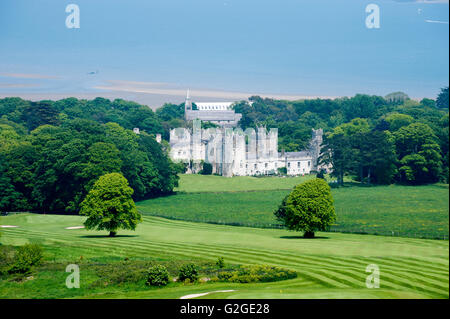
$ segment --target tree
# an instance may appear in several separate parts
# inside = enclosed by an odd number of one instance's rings
[[[332,165],[332,171],[331,175],[337,178],[339,185],[343,185],[344,174],[350,172],[354,172],[357,170],[358,162],[358,157],[360,153],[360,145],[358,140],[354,138],[355,135],[369,132],[369,125],[366,119],[357,118],[349,122],[336,127],[332,132],[326,134],[322,149],[322,154],[319,159],[319,164]]]
[[[358,150],[355,159],[356,166],[354,169],[359,174],[359,181],[363,182],[381,184],[390,184],[392,181],[396,172],[396,166],[395,166],[397,158],[395,150],[395,142],[392,134],[388,131],[380,131],[375,130],[368,132],[358,133],[352,136],[352,143]]]
[[[399,170],[401,174],[401,179],[410,183],[416,184],[433,182],[437,182],[441,175],[441,159],[440,148],[437,142],[437,138],[432,130],[428,125],[420,123],[413,123],[405,127],[400,128],[398,131],[394,133],[397,151],[400,161],[400,165]]]
[[[402,127],[406,126],[414,122],[414,118],[408,115],[404,114],[397,113],[393,113],[388,116],[384,119],[389,123],[389,130],[392,132],[396,131]]]
[[[449,108],[449,87],[447,86],[448,87],[441,88],[441,91],[438,96],[436,102],[436,106],[439,108]]]
[[[304,231],[304,238],[314,238],[314,231],[324,231],[328,229],[330,225],[334,222],[336,218],[333,200],[330,187],[323,179],[318,178],[304,182],[296,186],[292,192],[283,199],[282,203],[274,213],[278,220],[282,221],[289,230],[300,231]]]
[[[24,111],[22,116],[29,130],[32,130],[36,128],[41,125],[48,124],[58,124],[58,113],[57,109],[53,105],[53,101],[41,101],[39,102],[32,102]]]
[[[80,214],[88,216],[84,224],[87,229],[106,230],[110,232],[109,236],[114,237],[120,228],[124,229],[135,230],[138,223],[142,221],[142,216],[137,210],[134,202],[132,198],[133,189],[128,186],[128,181],[119,173],[110,173],[100,177],[81,204]]]

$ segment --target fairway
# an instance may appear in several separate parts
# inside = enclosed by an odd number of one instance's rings
[[[138,202],[137,207],[143,214],[181,220],[254,227],[277,228],[280,224],[274,217],[273,213],[284,198],[295,185],[313,177],[309,176],[293,178],[264,177],[266,178],[242,177],[225,178],[218,176],[182,175],[179,189],[184,191],[175,195]],[[396,185],[365,187],[354,184],[354,186],[332,189],[337,217],[336,224],[332,227],[332,231],[374,234],[392,236],[445,239],[449,239],[449,194],[448,185],[404,186]],[[252,191],[240,191],[245,188]]]
[[[16,228],[3,228],[0,240],[2,244],[20,245],[29,242],[41,243],[45,250],[45,258],[59,266],[38,274],[31,280],[24,282],[0,280],[0,298],[178,298],[190,294],[222,290],[235,290],[231,292],[209,294],[201,298],[449,298],[449,248],[448,241],[334,233],[318,233],[319,239],[299,239],[298,234],[278,229],[266,229],[186,222],[146,216],[135,232],[121,230],[116,238],[105,237],[107,233],[65,228],[82,225],[84,217],[75,216],[19,214],[0,218],[0,224],[20,226]],[[163,288],[132,289],[128,287],[108,287],[87,288],[92,280],[91,275],[83,273],[83,262],[90,260],[101,261],[126,258],[135,259],[149,258],[161,260],[190,260],[215,261],[221,255],[228,263],[241,264],[266,264],[298,271],[298,278],[279,282],[250,284],[222,283],[206,283],[191,285],[170,286]],[[66,275],[64,266],[69,263],[80,263],[82,281],[80,289],[67,289],[64,285]],[[367,289],[365,283],[367,274],[365,270],[370,263],[380,267],[380,289]]]

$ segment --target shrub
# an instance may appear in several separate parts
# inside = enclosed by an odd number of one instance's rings
[[[16,251],[14,247],[9,245],[5,246],[4,245],[0,245],[0,275],[3,275],[8,273],[10,268],[14,263],[14,258]]]
[[[152,267],[148,270],[147,280],[146,284],[148,285],[155,286],[164,286],[168,284],[169,280],[169,273],[167,270],[167,268],[161,265],[157,265]]]
[[[200,172],[200,174],[205,175],[211,175],[212,173],[212,165],[209,163],[203,163],[203,168]]]
[[[22,246],[18,249],[16,254],[14,257],[14,262],[12,266],[9,270],[10,273],[26,273],[30,271],[33,266],[37,265],[41,262],[43,255],[43,251],[42,247],[36,244],[27,244]]]
[[[225,267],[224,257],[223,259],[223,257],[219,257],[217,261],[216,262],[216,266],[221,269]]]
[[[179,271],[179,281],[183,282],[187,280],[185,279],[189,279],[190,282],[195,282],[198,278],[198,271],[195,265],[193,264],[186,264],[182,266],[181,267]]]
[[[265,265],[253,265],[251,266],[243,266],[239,269],[235,271],[231,272],[222,272],[218,274],[217,281],[232,282],[244,283],[257,282],[270,282],[291,279],[297,277],[297,272],[289,270]]]

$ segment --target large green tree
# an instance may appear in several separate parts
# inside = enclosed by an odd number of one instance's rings
[[[436,106],[439,108],[449,108],[449,87],[447,86],[448,87],[441,88],[441,91],[438,96],[436,102]]]
[[[290,230],[299,231],[303,231],[306,238],[313,238],[316,231],[326,231],[332,225],[336,218],[333,200],[330,187],[323,179],[317,178],[305,182],[296,186],[292,192],[284,198],[278,209],[274,213],[277,219],[283,222],[286,227]]]
[[[128,186],[128,181],[119,173],[110,173],[100,177],[81,204],[80,214],[88,216],[84,224],[87,229],[106,230],[110,232],[109,236],[114,237],[119,229],[124,229],[135,230],[138,223],[142,221],[142,216],[137,210],[134,202],[132,198],[133,189]]]
[[[436,182],[439,180],[441,173],[441,161],[440,148],[437,142],[438,140],[432,129],[427,124],[417,123],[413,123],[409,125],[401,128],[394,133],[397,152],[399,156],[400,165],[399,170],[401,174],[401,180],[414,184],[418,184]]]

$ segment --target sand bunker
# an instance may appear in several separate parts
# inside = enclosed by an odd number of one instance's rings
[[[0,225],[0,228],[16,228],[20,226],[8,225]]]
[[[191,294],[180,297],[179,299],[190,299],[207,295],[213,293],[217,293],[232,292],[236,290],[219,290],[217,291],[207,292],[205,293]]]
[[[84,226],[75,226],[71,227],[67,227],[64,229],[82,229],[86,227]]]

